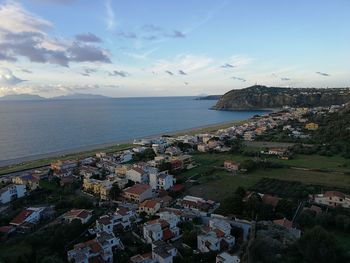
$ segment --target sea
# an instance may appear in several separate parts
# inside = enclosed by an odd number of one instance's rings
[[[209,109],[217,102],[213,100],[197,100],[193,97],[149,97],[145,98],[119,98],[107,99],[73,100],[11,101],[0,101],[0,165],[9,164],[13,161],[23,161],[50,154],[66,152],[96,147],[100,145],[128,141],[146,136],[169,133],[214,124],[246,119],[257,114],[262,114],[262,111],[219,111]]]

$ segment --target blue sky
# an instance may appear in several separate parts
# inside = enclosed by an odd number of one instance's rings
[[[327,1],[323,0],[294,1],[288,0],[216,0],[179,0],[175,1],[153,0],[142,1],[92,0],[0,0],[0,95],[16,93],[32,93],[48,97],[70,93],[97,93],[115,97],[136,96],[170,96],[208,94],[221,94],[235,88],[243,88],[257,83],[272,86],[313,87],[340,87],[349,86],[350,32],[350,2],[346,0]]]

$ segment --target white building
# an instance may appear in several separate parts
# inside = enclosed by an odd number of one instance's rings
[[[167,190],[174,186],[174,185],[176,181],[173,175],[169,174],[166,172],[165,172],[158,173],[151,173],[149,176],[149,183],[152,188],[156,190],[159,189]]]
[[[152,220],[145,223],[143,227],[143,235],[146,242],[150,244],[156,241],[160,240],[167,241],[176,238],[180,236],[180,230],[177,226],[178,221],[170,220],[169,221],[162,219],[155,219],[157,220]]]
[[[177,250],[174,246],[163,241],[157,241],[153,243],[152,244],[152,258],[154,263],[171,263],[173,262],[173,258],[177,255]]]
[[[350,196],[338,191],[328,191],[323,194],[318,194],[314,196],[314,202],[318,204],[330,206],[335,207],[339,207],[350,208]]]
[[[9,202],[17,198],[20,198],[24,196],[26,192],[26,186],[24,185],[19,185],[11,184],[7,186],[4,186],[6,187],[0,189],[0,203],[4,204]]]
[[[138,167],[133,167],[133,168],[127,171],[126,172],[125,177],[126,175],[126,179],[130,180],[136,183],[144,184],[148,183],[148,176],[146,172],[142,169]]]

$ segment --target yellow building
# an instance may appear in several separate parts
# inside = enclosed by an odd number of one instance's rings
[[[17,176],[12,179],[12,182],[15,184],[26,185],[27,189],[32,190],[34,190],[38,188],[39,186],[39,180],[33,176],[29,174],[24,175],[18,176]]]
[[[319,127],[319,125],[315,123],[314,123],[310,122],[312,123],[308,123],[305,125],[305,129],[310,130],[317,130]]]

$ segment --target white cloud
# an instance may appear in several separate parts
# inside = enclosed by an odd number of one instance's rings
[[[6,68],[0,68],[0,86],[12,86],[20,83],[25,81],[19,78],[14,75],[13,75],[12,71]]]
[[[115,14],[113,9],[111,0],[106,0],[105,4],[106,12],[106,16],[107,30],[113,30],[115,27],[116,26],[115,21]]]

